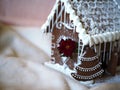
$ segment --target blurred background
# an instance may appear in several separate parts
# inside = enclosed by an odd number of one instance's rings
[[[40,26],[44,23],[47,18],[47,17],[51,10],[56,0],[0,0],[0,21],[1,21],[8,24],[26,25]],[[119,4],[120,6],[120,0],[116,0]]]
[[[0,21],[1,21],[8,24],[26,25],[40,26],[44,23],[47,18],[47,17],[51,10],[55,2],[55,0],[0,0]]]

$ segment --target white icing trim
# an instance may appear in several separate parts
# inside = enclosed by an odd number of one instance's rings
[[[106,51],[106,43],[105,41],[104,46],[103,57],[103,61],[105,61]]]
[[[100,70],[100,71],[94,74],[89,76],[86,76],[78,75],[76,72],[74,76],[72,73],[72,76],[76,78],[81,79],[87,80],[95,78],[101,75],[104,71],[105,70]]]
[[[78,66],[75,68],[81,71],[87,72],[96,70],[97,69],[101,66],[102,63],[100,61],[98,64],[93,67],[89,68],[85,68]]]
[[[57,40],[56,42],[58,47],[60,42],[63,38],[63,40],[70,39],[76,42],[76,40],[75,39],[68,36],[61,35]]]
[[[59,4],[59,1],[61,0],[56,0],[56,1],[48,17],[47,18],[46,22],[43,24],[41,28],[42,30],[46,30],[47,28],[48,25],[49,27],[50,21],[53,17],[55,13],[55,11],[57,8]]]
[[[80,34],[86,34],[86,32],[84,28],[83,28],[79,18],[76,14],[71,5],[69,1],[67,0],[62,0],[60,1],[64,2],[65,8],[65,12],[69,13],[70,15],[70,21],[71,19],[76,27],[76,32],[78,32]]]
[[[113,41],[118,40],[120,39],[120,31],[113,32],[109,32],[98,34],[91,36],[87,34],[86,35],[86,30],[83,28],[79,18],[76,14],[74,10],[71,5],[69,0],[57,0],[49,16],[48,17],[48,18],[44,25],[40,28],[42,29],[46,29],[48,25],[49,25],[51,20],[53,17],[55,13],[56,8],[57,8],[59,3],[57,2],[61,1],[61,3],[64,3],[65,9],[64,7],[66,13],[67,12],[70,16],[70,20],[72,20],[74,25],[76,26],[76,32],[80,33],[79,34],[79,40],[80,38],[83,42],[83,45],[87,45],[89,44],[90,46],[94,46],[92,45],[97,44],[105,42],[109,42]],[[116,1],[116,0],[113,1],[117,4],[115,5],[118,5]],[[118,8],[120,9],[119,6]]]
[[[79,32],[79,38],[82,39],[84,45],[90,44],[89,45],[91,46],[95,44],[106,42],[114,41],[120,39],[120,33],[119,32],[115,33],[117,32],[113,32],[103,33],[98,35],[97,33],[97,35],[93,35],[92,38],[90,35],[86,34],[85,28],[84,30],[82,27],[82,25],[80,21],[79,22],[79,17],[75,14],[75,10],[74,12],[71,5],[70,7],[70,3],[68,2],[64,5],[66,5],[65,9],[67,10],[67,13],[70,13],[70,19],[74,21],[73,22],[77,27],[76,26],[76,31]],[[65,2],[65,0],[64,0],[64,4]]]
[[[89,40],[88,38],[88,42],[90,46],[94,46],[92,45],[105,42],[111,42],[112,41],[119,40],[120,38],[120,32],[118,31],[114,32],[109,32],[95,35],[91,36],[91,39],[93,40]],[[87,44],[86,42],[85,44]]]
[[[95,57],[81,57],[81,61],[93,61],[99,58],[97,57],[99,56],[93,56]]]
[[[110,46],[109,57],[109,61],[111,58],[112,48],[113,44],[112,46],[113,42],[110,42]]]
[[[56,26],[58,29],[62,29],[62,25],[65,25],[63,26],[67,28],[68,29],[72,29],[70,30],[74,29],[74,25],[73,27],[72,23],[68,23],[70,24],[62,22],[61,21],[57,23]]]

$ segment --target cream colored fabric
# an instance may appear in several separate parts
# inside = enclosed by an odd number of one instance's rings
[[[0,25],[0,90],[90,90],[120,90],[120,85],[119,83],[109,84],[104,84],[95,86],[90,88],[90,87],[83,85],[76,81],[60,73],[45,66],[44,67],[44,62],[49,61],[50,59],[50,41],[51,35],[49,34],[45,35],[41,34],[40,27],[26,27],[12,26]]]
[[[120,83],[108,83],[104,84],[91,88],[90,90],[120,90]]]

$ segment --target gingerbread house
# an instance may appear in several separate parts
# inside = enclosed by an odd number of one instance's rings
[[[51,45],[51,64],[46,64],[51,67],[55,66],[54,67],[56,70],[58,65],[59,66],[64,67],[63,72],[64,73],[66,73],[65,69],[66,71],[67,69],[70,73],[69,75],[73,78],[77,80],[84,80],[82,81],[90,80],[96,78],[100,76],[105,72],[115,75],[117,66],[120,64],[120,15],[120,8],[116,1],[114,0],[56,0],[56,2],[47,20],[43,26],[41,27],[43,28],[45,33],[50,33],[52,34]],[[61,68],[57,70],[61,71]]]

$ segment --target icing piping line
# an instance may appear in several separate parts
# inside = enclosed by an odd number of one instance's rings
[[[89,79],[92,79],[99,76],[100,75],[104,72],[104,70],[100,70],[100,71],[94,74],[89,76],[85,76],[79,75],[77,73],[74,75],[73,73],[72,76],[79,79],[87,79],[85,80]]]
[[[42,25],[41,29],[44,30],[46,30],[48,25],[49,25],[51,20],[53,17],[55,13],[55,11],[57,8],[59,4],[59,1],[61,0],[56,0],[56,1],[50,13],[47,18],[46,22]]]
[[[91,68],[85,68],[78,66],[75,68],[81,71],[87,71],[85,72],[93,71],[102,66],[100,65],[103,63],[99,62],[98,64]]]

